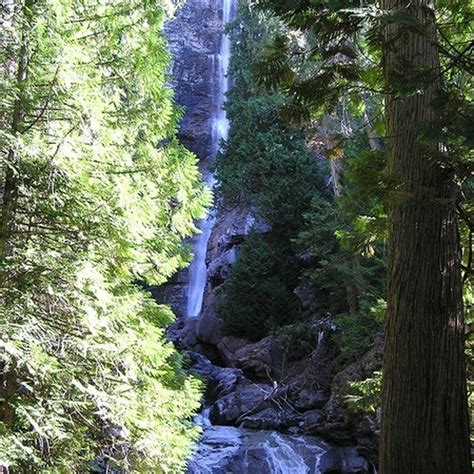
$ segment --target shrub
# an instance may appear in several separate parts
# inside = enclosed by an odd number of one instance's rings
[[[341,358],[339,363],[344,366],[354,361],[368,350],[372,344],[376,335],[382,328],[382,324],[381,319],[376,312],[380,311],[378,306],[372,311],[366,311],[355,314],[342,314],[337,316],[333,319],[339,330],[334,336],[341,350]]]
[[[372,414],[376,412],[377,408],[381,406],[381,396],[382,372],[377,371],[372,374],[372,377],[356,382],[350,382],[350,388],[353,393],[346,395],[345,400],[348,407],[352,412],[356,413],[360,412],[365,413]]]

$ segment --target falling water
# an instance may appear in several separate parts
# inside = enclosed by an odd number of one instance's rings
[[[187,317],[198,317],[202,308],[204,291],[207,279],[206,257],[207,247],[215,220],[211,212],[207,217],[198,223],[200,234],[196,236],[193,242],[194,259],[189,269],[189,282],[187,300]],[[217,79],[216,90],[216,105],[212,120],[212,151],[211,162],[215,159],[222,139],[227,140],[229,125],[226,113],[223,107],[227,91],[229,90],[229,79],[227,75],[230,59],[230,37],[223,33],[219,52],[213,60],[213,64],[217,67],[216,75]],[[223,26],[231,20],[234,0],[223,0]],[[214,184],[214,176],[208,172],[203,172],[206,182],[211,189]]]

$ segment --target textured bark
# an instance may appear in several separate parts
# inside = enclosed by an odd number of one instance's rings
[[[382,7],[388,10],[409,12],[419,21],[420,29],[408,31],[395,22],[385,28],[384,62],[388,146],[389,174],[395,187],[390,200],[389,238],[390,260],[388,287],[388,318],[385,341],[380,470],[381,474],[471,474],[467,401],[465,379],[464,339],[459,240],[454,202],[455,190],[452,173],[431,158],[440,148],[431,150],[420,142],[418,135],[420,128],[436,119],[436,113],[430,105],[440,85],[440,72],[434,13],[434,0],[381,0]],[[413,78],[422,68],[426,81],[419,85],[423,92],[404,95],[397,94],[397,88],[402,80]]]

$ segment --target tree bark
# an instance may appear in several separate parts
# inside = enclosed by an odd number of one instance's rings
[[[382,8],[394,12],[401,10],[412,15],[420,27],[410,29],[394,22],[385,27],[384,60],[388,146],[388,171],[394,187],[390,200],[389,219],[389,245],[390,261],[388,281],[388,316],[385,339],[380,470],[382,474],[471,474],[468,412],[465,374],[464,335],[460,262],[460,249],[454,198],[456,192],[452,172],[434,158],[442,148],[424,144],[418,134],[423,126],[435,122],[436,112],[430,105],[440,87],[440,69],[433,0],[381,0]],[[425,81],[412,94],[402,93],[399,84],[417,80],[422,70]]]

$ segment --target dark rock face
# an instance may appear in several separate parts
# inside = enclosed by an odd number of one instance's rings
[[[176,13],[175,18],[166,24],[165,30],[173,60],[171,75],[173,79],[172,85],[175,92],[175,99],[185,110],[180,126],[180,138],[183,144],[197,155],[201,161],[206,161],[212,152],[212,127],[211,118],[216,106],[215,102],[217,65],[214,58],[219,50],[222,27],[222,18],[221,3],[217,0],[188,0]]]
[[[302,388],[295,393],[294,400],[294,404],[295,408],[305,411],[306,410],[310,410],[314,408],[323,408],[329,398],[329,393],[325,390],[314,390],[306,388]]]
[[[218,0],[187,0],[182,7],[177,10],[173,19],[167,21],[165,31],[172,57],[172,64],[170,72],[172,79],[171,85],[175,94],[175,102],[183,108],[183,116],[180,122],[179,139],[185,146],[196,154],[199,159],[201,169],[204,173],[215,152],[213,141],[213,121],[218,105],[218,65],[216,57],[220,49],[222,34],[222,2]],[[186,317],[187,309],[188,271],[184,270],[175,275],[170,281],[159,287],[155,287],[150,290],[157,301],[170,305],[178,318]]]
[[[186,312],[186,303],[188,284],[188,273],[186,269],[174,275],[172,279],[160,286],[152,286],[147,288],[147,289],[155,300],[161,303],[169,304],[175,315],[180,316],[184,316]]]
[[[237,367],[237,351],[250,343],[248,339],[244,338],[240,338],[233,336],[225,336],[220,342],[217,347],[222,358],[225,364],[230,367]]]
[[[261,411],[270,405],[266,398],[271,392],[271,386],[261,384],[257,384],[242,379],[236,387],[234,391],[220,398],[212,405],[210,417],[213,424],[222,425],[239,425],[243,416]]]

